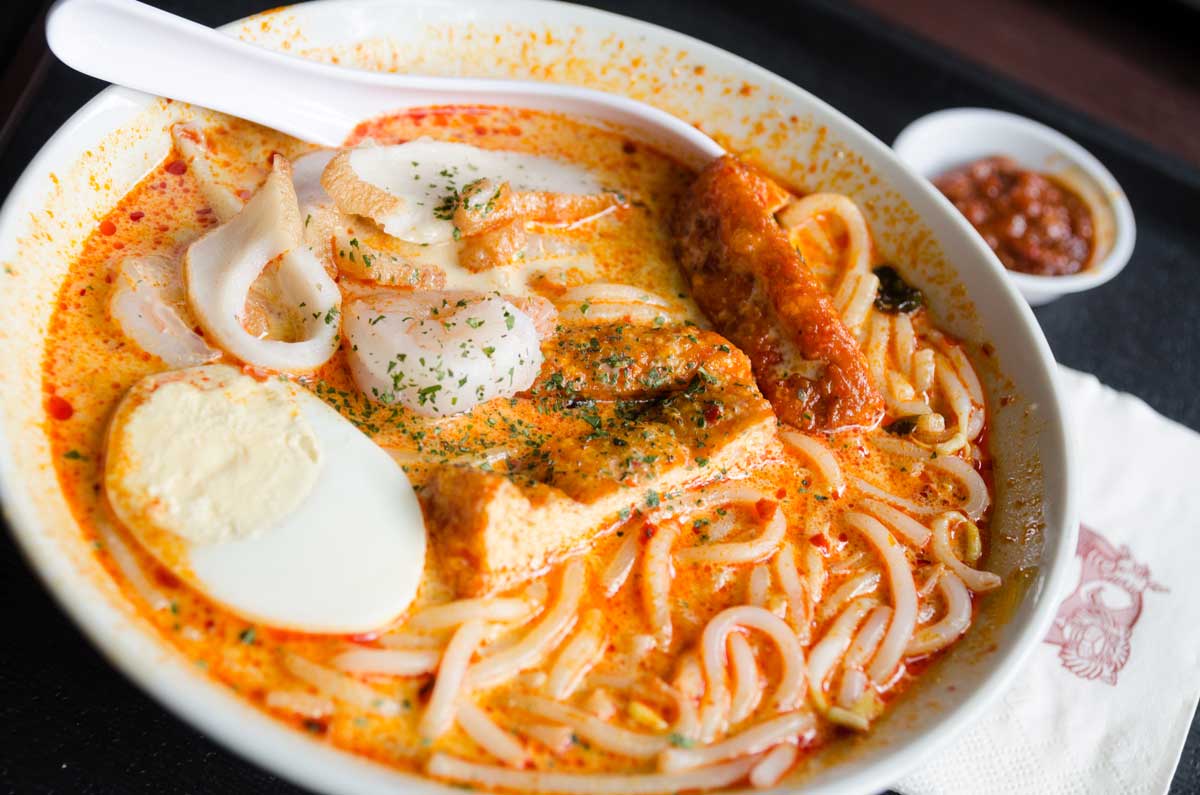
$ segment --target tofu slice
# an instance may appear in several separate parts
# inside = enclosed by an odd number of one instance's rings
[[[740,477],[779,453],[775,415],[755,384],[748,359],[719,335],[689,327],[653,328],[615,324],[570,328],[543,344],[546,360],[539,383],[525,396],[554,418],[558,430],[539,458],[515,462],[506,474],[459,466],[443,466],[432,472],[420,494],[431,544],[460,595],[477,595],[506,588],[585,548],[595,538],[616,528],[634,513],[668,503],[672,496],[712,482]]]

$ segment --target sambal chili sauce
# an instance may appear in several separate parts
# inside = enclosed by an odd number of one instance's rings
[[[1023,169],[1008,156],[990,156],[950,171],[936,178],[934,184],[974,226],[1008,269],[1033,275],[1056,276],[1078,273],[1088,266],[1094,247],[1094,224],[1091,210],[1079,195],[1050,176]]]

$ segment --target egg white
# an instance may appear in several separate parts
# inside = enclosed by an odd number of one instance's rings
[[[205,542],[192,541],[156,522],[149,507],[169,493],[175,481],[186,477],[190,461],[181,456],[157,467],[155,481],[131,498],[125,486],[132,481],[130,463],[136,464],[137,457],[124,456],[126,464],[105,474],[113,510],[144,547],[185,582],[247,620],[279,628],[312,633],[358,633],[380,628],[403,614],[415,596],[424,568],[426,539],[419,503],[405,474],[388,455],[335,410],[301,387],[276,379],[256,383],[256,388],[281,391],[315,437],[320,455],[319,470],[308,491],[293,508],[252,533]],[[214,365],[149,378],[180,377],[203,371],[223,379],[253,379],[228,366]],[[120,439],[123,428],[143,406],[134,406],[128,411],[117,410],[109,439]],[[161,427],[161,433],[186,433],[186,428]],[[254,493],[244,495],[247,508],[254,506]],[[240,465],[235,456],[229,466]]]

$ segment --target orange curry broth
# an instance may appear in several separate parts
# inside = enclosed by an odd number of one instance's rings
[[[62,488],[83,533],[92,540],[102,563],[164,639],[212,676],[271,714],[348,750],[403,768],[417,769],[430,749],[421,745],[415,728],[433,676],[375,679],[374,686],[403,704],[402,715],[390,719],[346,708],[316,721],[266,707],[265,697],[272,690],[311,690],[283,667],[282,654],[289,651],[323,664],[353,642],[370,642],[372,637],[311,636],[251,625],[188,588],[150,558],[113,519],[102,490],[104,436],[108,418],[125,392],[141,378],[168,368],[124,337],[107,313],[107,305],[114,268],[123,256],[159,253],[180,257],[188,244],[217,224],[194,177],[174,152],[100,221],[63,282],[46,341],[43,388],[47,407],[46,427]],[[392,143],[423,136],[461,140],[482,147],[524,151],[575,161],[597,172],[605,186],[625,192],[633,204],[627,211],[572,233],[587,241],[597,264],[596,280],[622,282],[684,299],[687,287],[674,264],[666,219],[692,174],[669,158],[624,138],[553,114],[488,108],[433,108],[362,124],[351,139]],[[357,395],[340,352],[314,375],[298,379],[383,445],[424,453],[436,461],[555,433],[555,417],[536,410],[529,401],[498,399],[464,416],[431,424],[398,407],[376,408]],[[790,459],[772,462],[752,478],[754,485],[779,500],[789,522],[789,538],[799,549],[815,540],[822,549],[870,550],[833,520],[844,506],[828,498],[827,489]],[[725,567],[679,566],[672,589],[678,648],[692,647],[706,621],[720,609],[743,602],[751,566]],[[631,636],[649,632],[641,603],[637,569],[615,598],[605,600],[597,581],[624,534],[654,532],[637,512],[619,531],[595,542],[587,559],[590,590],[580,607],[602,606],[612,660],[625,659]],[[221,161],[262,177],[266,174],[264,152],[275,150],[293,157],[305,151],[302,144],[244,122],[232,121],[206,132]],[[924,478],[911,478],[903,461],[869,465],[864,434],[842,433],[827,438],[844,470],[871,473],[897,494],[928,496],[935,485]],[[650,769],[652,762],[638,763],[577,743],[563,756],[529,744],[536,766],[584,770]],[[123,540],[168,606],[155,610],[131,584],[105,542],[107,531]],[[453,597],[430,554],[416,608]],[[481,754],[457,727],[435,743],[434,748],[474,758]],[[678,543],[692,543],[717,516],[711,510],[691,516]],[[642,662],[642,671],[669,677],[675,656],[653,651]],[[508,727],[515,721],[500,710],[507,684],[481,702],[501,725]],[[754,639],[770,683],[779,669],[772,648]],[[827,594],[856,572],[830,575]],[[545,575],[552,601],[559,590],[556,571]],[[823,725],[814,746],[837,730]],[[409,470],[417,486],[424,479],[419,465]],[[889,692],[889,699],[903,688],[903,680]]]

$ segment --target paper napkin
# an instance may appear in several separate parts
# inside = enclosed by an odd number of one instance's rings
[[[1069,417],[1074,426],[1082,525],[1074,564],[1051,631],[1035,651],[1009,693],[967,733],[894,788],[905,795],[1096,795],[1107,793],[1159,795],[1168,791],[1200,694],[1200,435],[1159,415],[1137,398],[1108,389],[1092,376],[1062,368],[1060,378]]]

